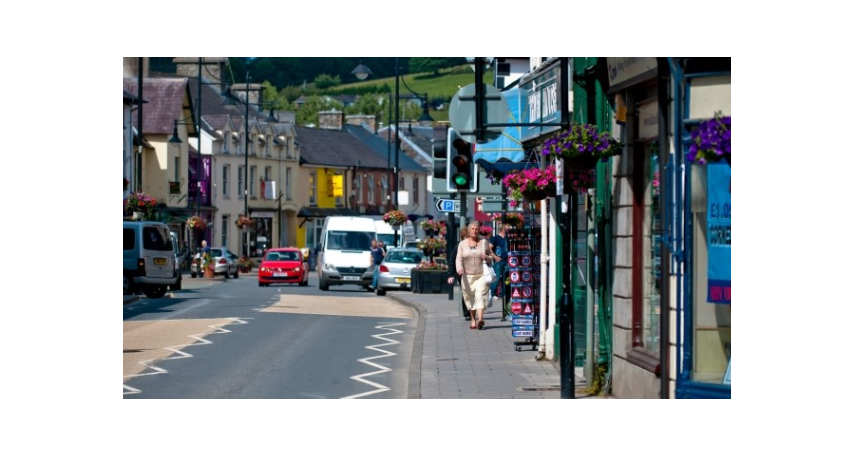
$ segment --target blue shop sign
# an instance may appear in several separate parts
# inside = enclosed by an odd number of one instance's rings
[[[560,87],[560,77],[562,69],[560,64],[560,60],[556,60],[552,65],[534,74],[529,78],[523,78],[519,83],[520,109],[521,123],[560,123],[562,110],[560,91],[569,89]],[[541,126],[537,127],[523,127],[521,133],[521,141],[525,142],[553,132],[559,130],[561,126]]]

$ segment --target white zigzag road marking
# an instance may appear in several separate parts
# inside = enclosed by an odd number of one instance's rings
[[[154,365],[155,359],[149,359],[138,362],[148,370],[154,370],[154,372],[149,372],[136,374],[125,376],[126,379],[154,375],[165,374],[169,371]],[[182,347],[179,345],[163,348],[174,353],[159,361],[164,361],[181,359],[194,357],[190,354],[182,351],[175,347]],[[200,333],[186,336],[198,341],[185,346],[207,345],[214,343],[201,337],[204,333]],[[209,334],[214,334],[231,333],[232,331],[226,329],[222,326],[212,325],[208,326],[215,329]],[[142,391],[123,384],[124,391],[122,395],[133,394],[138,394]],[[244,320],[236,318],[231,318],[231,324],[248,324]]]
[[[387,323],[374,326],[378,329],[389,329],[391,332],[371,336],[388,342],[386,343],[368,346],[366,348],[374,350],[383,353],[382,355],[359,359],[358,361],[362,362],[380,370],[350,377],[350,378],[376,388],[375,390],[355,395],[344,397],[341,399],[354,399],[391,390],[391,389],[381,384],[364,379],[364,377],[380,374],[391,371],[391,369],[370,361],[370,360],[393,356],[397,354],[392,352],[378,348],[384,346],[398,344],[401,342],[383,337],[389,335],[402,333],[402,331],[392,328],[394,326],[404,325],[406,323]]]

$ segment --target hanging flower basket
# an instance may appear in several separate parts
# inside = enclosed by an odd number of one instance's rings
[[[241,229],[245,228],[250,226],[252,222],[250,218],[243,215],[240,215],[235,222],[237,227]]]
[[[523,222],[522,216],[519,214],[510,212],[512,213],[504,213],[504,223],[508,225],[515,226],[522,226]],[[492,216],[491,219],[493,221],[497,221],[501,224],[503,219],[503,214],[497,213]]]
[[[609,136],[608,132],[600,133],[595,125],[587,124],[575,124],[568,130],[559,131],[545,141],[542,152],[545,157],[564,160],[565,169],[580,171],[593,169],[599,161],[604,161],[610,156],[620,155],[623,145]]]
[[[384,214],[383,219],[385,222],[394,227],[401,225],[407,221],[407,216],[403,213],[397,210],[393,210]]]
[[[686,157],[687,161],[691,163],[702,164],[720,162],[723,158],[730,165],[731,161],[730,157],[731,153],[731,116],[722,116],[721,112],[717,112],[713,118],[702,122],[695,128],[691,132],[691,142]]]
[[[442,228],[440,221],[426,220],[420,223],[420,225],[425,232],[426,236],[433,236],[438,234]]]
[[[489,226],[483,225],[485,226],[481,226],[479,231],[480,235],[484,237],[488,237],[492,236],[492,228]]]
[[[592,168],[578,171],[565,169],[564,173],[564,192],[567,194],[571,194],[586,190],[596,185],[596,171]]]
[[[187,226],[193,229],[205,229],[207,225],[204,219],[199,216],[191,216],[187,221]]]
[[[124,212],[125,216],[133,217],[136,220],[154,220],[155,211],[155,207],[157,203],[156,199],[143,192],[134,192],[124,199]]]
[[[531,168],[518,171],[512,171],[505,176],[502,180],[503,184],[508,188],[509,192],[510,206],[515,207],[521,200],[534,201],[541,200],[547,197],[555,195],[555,187],[556,177],[554,165],[549,165],[543,170],[536,168]]]
[[[521,193],[522,198],[527,201],[537,201],[545,199],[547,196],[546,190],[540,189],[534,190],[522,190]]]

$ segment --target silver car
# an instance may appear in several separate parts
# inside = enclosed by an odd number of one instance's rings
[[[377,295],[381,296],[385,295],[387,289],[407,289],[411,287],[411,270],[424,260],[424,256],[421,250],[412,248],[403,248],[399,249],[390,249],[386,254],[384,259],[379,266],[377,286],[376,291]]]
[[[239,278],[238,262],[233,254],[223,247],[214,247],[209,250],[215,266],[215,275],[225,276],[228,274],[235,278]],[[194,257],[191,267],[191,277],[195,278],[202,275],[201,271],[200,256],[198,252]]]

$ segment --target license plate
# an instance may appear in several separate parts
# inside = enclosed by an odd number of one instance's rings
[[[281,273],[277,272],[279,273],[273,273],[273,276],[276,277],[286,277],[289,275],[286,273]]]
[[[352,281],[356,281],[360,280],[360,277],[356,276],[343,276],[344,281],[345,280]]]
[[[411,279],[409,278],[396,278],[396,282],[399,283],[410,283],[411,281]]]
[[[164,266],[167,264],[167,259],[165,258],[154,258],[154,263],[155,265]]]

